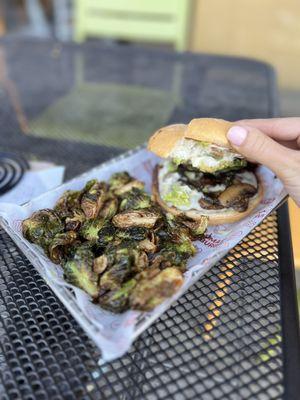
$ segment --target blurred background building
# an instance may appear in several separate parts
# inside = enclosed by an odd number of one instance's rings
[[[155,46],[162,46],[179,51],[203,52],[250,57],[265,61],[273,65],[277,73],[280,98],[280,112],[282,116],[300,116],[300,77],[299,70],[300,48],[300,2],[296,0],[237,0],[78,0],[0,0],[0,36],[6,35],[27,36],[43,38],[55,37],[59,41],[73,40],[80,42],[94,38],[104,38],[108,40],[132,41]],[[300,246],[295,246],[300,237],[299,219],[300,213],[296,206],[290,201],[291,218],[293,233],[296,265],[300,269]]]

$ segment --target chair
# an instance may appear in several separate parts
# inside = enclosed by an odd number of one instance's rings
[[[88,37],[106,37],[125,40],[136,41],[144,41],[166,43],[172,43],[177,51],[181,51],[185,50],[187,46],[188,23],[190,7],[190,0],[75,0],[74,19],[74,37],[77,42],[82,42]]]

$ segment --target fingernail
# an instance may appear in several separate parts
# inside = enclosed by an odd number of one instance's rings
[[[247,131],[244,127],[238,126],[234,126],[230,128],[227,134],[227,137],[230,142],[234,145],[237,146],[241,146],[245,140],[247,136]]]

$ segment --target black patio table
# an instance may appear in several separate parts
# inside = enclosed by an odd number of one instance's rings
[[[300,364],[298,320],[289,221],[287,208],[284,204],[232,250],[155,323],[135,341],[129,353],[112,363],[98,364],[100,353],[7,234],[0,229],[0,399],[6,399],[213,399],[298,399],[300,391],[299,378]],[[142,142],[151,129],[163,123],[186,122],[195,117],[214,116],[232,120],[243,118],[272,117],[278,114],[276,80],[271,66],[253,60],[206,55],[183,54],[107,42],[90,42],[81,46],[29,40],[6,39],[0,42],[0,148],[23,155],[27,158],[52,161],[66,166],[66,180],[124,151],[121,147],[131,147],[133,142]],[[83,121],[90,122],[86,132]],[[116,120],[119,125],[110,130]]]

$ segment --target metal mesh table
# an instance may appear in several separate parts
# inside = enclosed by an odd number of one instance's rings
[[[0,399],[211,399],[296,399],[299,395],[299,337],[287,210],[285,206],[277,213],[271,215],[196,284],[163,316],[135,341],[130,352],[120,359],[108,364],[98,364],[99,352],[4,231],[0,231]],[[41,159],[46,159],[67,165],[67,177],[73,176],[119,153],[120,149],[97,144],[106,138],[94,136],[89,143],[79,137],[75,143],[63,131],[50,132],[41,124],[32,125],[31,120],[41,121],[38,117],[72,90],[72,71],[74,54],[82,51],[91,63],[86,65],[88,79],[109,82],[160,88],[169,93],[168,76],[175,64],[183,71],[177,94],[178,98],[169,114],[168,121],[186,121],[198,115],[216,116],[232,119],[257,116],[268,117],[276,114],[275,85],[272,70],[267,65],[253,61],[211,56],[180,55],[135,47],[90,43],[81,47],[66,45],[58,49],[56,44],[49,42],[19,42],[8,40],[2,42],[0,92],[3,99],[0,104],[1,148]],[[39,126],[43,133],[25,130]],[[134,112],[126,123],[135,123]],[[53,51],[59,54],[52,60]]]

